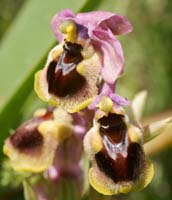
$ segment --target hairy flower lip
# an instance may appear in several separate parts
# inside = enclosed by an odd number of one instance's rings
[[[106,125],[109,123],[111,124],[111,120],[107,117],[110,115],[111,116],[115,115],[113,113],[105,114],[100,113],[95,120],[94,126],[89,130],[84,139],[84,146],[85,150],[88,154],[91,161],[92,165],[89,172],[89,177],[91,185],[99,192],[108,195],[123,193],[126,193],[132,190],[140,190],[147,186],[151,180],[153,175],[153,167],[146,157],[143,151],[142,143],[142,139],[139,137],[142,137],[141,130],[137,127],[135,127],[129,123],[125,115],[124,122],[126,129],[125,135],[123,133],[124,139],[120,135],[120,137],[113,141],[112,136],[106,133],[101,131],[103,125],[108,131],[109,127]],[[97,178],[100,182],[95,182]],[[116,115],[122,116],[120,113]]]
[[[34,121],[30,121],[25,123],[21,126],[20,126],[10,138],[10,142],[14,147],[15,148],[19,151],[29,153],[33,151],[37,150],[37,148],[41,147],[43,143],[43,138],[42,136],[37,129],[37,128],[40,123],[40,121],[38,121],[34,123]],[[30,124],[32,123],[33,123],[31,127]]]
[[[42,115],[34,118],[24,123],[18,128],[16,129],[15,133],[10,136],[9,140],[12,145],[19,151],[23,152],[30,153],[37,150],[42,146],[44,138],[43,137],[40,133],[38,129],[38,127],[43,121],[52,119],[53,117],[53,110],[51,109],[47,109],[45,113]]]
[[[96,86],[97,80],[100,74],[101,64],[101,60],[100,56],[97,52],[92,49],[94,49],[90,42],[88,40],[83,47],[83,49],[80,54],[82,54],[84,59],[80,62],[74,70],[76,69],[77,70],[71,73],[79,74],[80,75],[76,77],[81,77],[83,78],[81,79],[85,81],[80,81],[80,84],[77,83],[75,88],[81,87],[82,85],[82,88],[76,90],[76,94],[64,95],[64,93],[62,89],[60,92],[61,96],[59,97],[56,96],[49,93],[49,86],[47,82],[47,74],[49,66],[49,64],[55,60],[60,56],[63,51],[63,49],[64,43],[61,44],[52,49],[50,53],[49,54],[47,62],[45,68],[37,73],[35,76],[35,90],[39,97],[43,100],[53,105],[62,107],[66,110],[70,112],[76,112],[86,107],[97,94],[98,93],[98,89]],[[66,88],[68,89],[73,86],[70,82],[70,87]],[[71,91],[74,89],[72,87]],[[65,88],[65,84],[64,87],[62,88]],[[59,87],[61,87],[60,84]],[[80,78],[78,79],[81,80]]]
[[[143,150],[139,144],[137,143],[131,143],[128,148],[127,152],[127,156],[126,158],[120,155],[115,159],[114,160],[105,152],[107,151],[102,151],[98,152],[95,156],[96,161],[100,170],[103,172],[116,183],[124,182],[133,181],[137,180],[141,173],[143,173],[143,169],[142,169],[145,164],[145,160],[143,152]]]
[[[47,72],[48,92],[53,95],[61,97],[63,97],[77,93],[77,91],[83,87],[85,83],[85,80],[83,76],[79,74],[76,70],[77,64],[79,64],[83,59],[83,57],[81,53],[82,46],[81,45],[69,42],[65,42],[64,46],[63,47],[63,51],[57,61],[53,61],[49,64]],[[81,82],[79,86],[77,82]]]
[[[85,78],[76,71],[77,64],[81,62],[83,59],[83,57],[81,53],[82,47],[81,45],[69,42],[65,42],[63,47],[63,51],[57,61],[53,61],[49,64],[47,72],[48,92],[53,95],[57,96],[58,97],[63,97],[74,94],[84,86],[85,82]],[[81,83],[78,85],[77,81]]]
[[[6,155],[10,158],[11,162],[13,168],[18,171],[41,172],[45,170],[52,165],[57,147],[62,142],[73,134],[72,117],[65,111],[59,108],[49,109],[46,112],[42,110],[39,112],[37,112],[37,116],[30,120],[24,123],[17,129],[15,133],[8,138],[5,142],[3,150]]]

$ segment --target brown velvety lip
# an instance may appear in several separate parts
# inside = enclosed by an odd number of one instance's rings
[[[139,143],[131,142],[130,141],[126,142],[127,132],[127,126],[124,120],[124,116],[122,115],[117,114],[113,113],[111,113],[107,116],[105,116],[98,120],[100,127],[99,129],[102,140],[108,140],[109,145],[103,145],[103,147],[101,151],[96,154],[95,155],[95,159],[99,169],[107,176],[113,180],[116,183],[126,181],[124,182],[130,181],[134,181],[139,177],[142,172],[144,168],[145,162],[145,156],[142,148],[140,144]],[[115,159],[111,158],[110,152],[114,153],[116,154]],[[123,151],[126,151],[126,156],[124,156]],[[121,148],[118,148],[120,144]],[[115,149],[116,149],[116,153],[115,153]]]
[[[49,108],[45,114],[39,117],[36,117],[24,123],[18,128],[16,130],[14,134],[10,136],[10,141],[13,146],[13,147],[22,152],[29,151],[36,149],[42,146],[43,144],[44,139],[42,135],[39,133],[38,128],[38,127],[42,121],[48,120],[52,118],[53,117],[52,112],[53,112],[53,108]]]
[[[36,148],[42,146],[43,142],[43,136],[38,132],[37,128],[40,123],[40,120],[36,119],[32,120],[31,120],[21,125],[10,138],[10,141],[13,146],[18,150],[23,152],[24,151],[28,151]]]
[[[62,54],[58,57],[57,61],[55,60],[54,60],[50,63],[48,67],[47,74],[48,89],[49,93],[56,96],[57,97],[64,97],[76,94],[85,85],[86,81],[86,79],[76,71],[76,67],[78,63],[80,63],[83,59],[83,57],[81,53],[82,47],[80,44],[77,44],[69,42],[65,42],[64,47],[63,45],[63,50]]]
[[[130,144],[127,151],[127,157],[125,158],[121,155],[119,154],[115,160],[114,160],[109,156],[107,151],[105,148],[103,149],[95,155],[95,159],[99,169],[108,177],[112,179],[115,183],[121,182],[134,181],[139,178],[139,177],[142,173],[145,167],[145,158],[144,153],[141,146],[137,143],[130,143]]]

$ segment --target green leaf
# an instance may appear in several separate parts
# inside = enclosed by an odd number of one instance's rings
[[[75,200],[75,199],[79,200],[80,198],[80,192],[75,181],[71,179],[67,178],[69,179],[65,178],[67,179],[63,178],[65,179],[61,179],[58,183],[57,187],[58,199],[61,200]]]
[[[11,165],[11,163],[9,159],[4,159],[2,163],[2,173],[0,177],[0,187],[2,187],[2,189],[8,188],[12,189],[16,189],[20,187],[24,178],[27,178],[31,176],[31,173],[27,172],[22,172],[14,171]]]
[[[130,2],[130,0],[125,1],[117,0],[97,0],[93,1],[97,3],[93,4],[95,5],[94,9],[97,10],[111,11],[112,12],[121,14],[125,15],[128,8],[128,6]],[[88,7],[87,9],[89,9]]]
[[[90,166],[90,162],[88,157],[85,152],[84,154],[83,152],[82,161],[82,166],[83,172],[84,176],[83,174],[84,180],[83,191],[84,197],[87,192],[88,192],[89,188],[89,182],[88,178],[89,180],[88,175]]]
[[[26,178],[23,182],[24,195],[25,199],[26,200],[38,200],[34,191],[31,184],[30,183]]]

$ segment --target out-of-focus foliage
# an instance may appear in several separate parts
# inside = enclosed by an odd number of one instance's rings
[[[125,72],[119,81],[118,86],[118,93],[131,99],[136,92],[146,88],[149,94],[147,105],[146,115],[172,109],[172,58],[171,54],[172,50],[172,0],[115,0],[71,0],[64,0],[62,6],[61,1],[57,0],[42,1],[41,5],[39,4],[40,0],[0,0],[0,46],[0,56],[1,58],[9,52],[8,59],[1,59],[0,66],[0,103],[1,111],[0,122],[1,126],[0,131],[1,136],[0,147],[2,149],[3,140],[11,129],[13,129],[22,121],[29,118],[35,108],[42,105],[32,90],[34,70],[41,67],[45,61],[47,52],[56,40],[50,30],[49,22],[51,18],[56,11],[65,7],[69,7],[76,10],[90,11],[91,10],[107,10],[123,14],[129,18],[133,25],[134,29],[132,33],[124,37],[119,38],[122,42],[125,55],[125,61],[126,65]],[[147,189],[141,192],[133,193],[125,196],[120,196],[119,199],[133,200],[137,199],[142,200],[148,199],[165,200],[170,200],[172,197],[172,165],[171,154],[172,147],[152,158],[155,163],[155,176],[153,181]],[[11,173],[7,166],[4,172],[6,178],[0,180],[0,199],[11,199],[16,200],[20,194],[20,190],[11,190],[11,194],[8,198],[3,191],[10,193],[10,188],[18,183],[19,177],[15,180],[12,171]],[[28,26],[34,28],[40,20],[41,26],[47,26],[42,28],[35,27],[35,30],[26,29]],[[91,200],[97,197],[94,192],[90,192],[91,198],[85,198]],[[21,33],[28,30],[27,36],[17,35],[17,33]],[[15,182],[10,185],[10,179]],[[16,33],[15,37],[12,37],[12,33]],[[99,199],[106,199],[100,195]],[[37,20],[35,26],[33,20]],[[20,53],[26,59],[20,57]],[[3,180],[6,180],[4,188]],[[39,35],[42,30],[42,36]],[[11,42],[13,46],[9,46]],[[37,16],[37,19],[32,18]],[[112,198],[105,198],[109,200]]]
[[[9,187],[14,189],[21,186],[21,185],[23,178],[26,178],[30,176],[30,173],[21,173],[20,171],[20,173],[13,170],[11,166],[10,161],[6,159],[6,160],[3,161],[2,166],[2,170],[0,182],[0,185],[4,187]]]
[[[170,109],[172,106],[171,100],[172,98],[171,88],[172,84],[172,59],[171,55],[172,49],[172,25],[171,21],[172,17],[172,1],[168,0],[161,1],[159,0],[139,0],[137,1],[131,0],[127,10],[126,14],[130,19],[134,26],[133,33],[123,38],[123,46],[125,53],[126,69],[125,74],[121,81],[122,88],[120,88],[127,97],[131,97],[137,91],[144,89],[148,89],[148,95],[149,101],[147,105],[147,109],[146,113],[158,112],[166,109]]]
[[[17,13],[17,10],[21,7],[25,0],[0,0],[0,40],[1,38],[9,26],[12,21],[15,17]]]

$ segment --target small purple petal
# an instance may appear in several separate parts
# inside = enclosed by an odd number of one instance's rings
[[[94,28],[96,27],[102,22],[110,18],[114,15],[115,15],[114,13],[101,11],[94,11],[92,12],[78,13],[76,17],[78,17],[76,18],[83,22],[83,25],[88,26],[93,26]]]
[[[110,98],[111,98],[111,99],[116,105],[123,106],[128,106],[130,103],[131,102],[127,99],[121,96],[116,94],[115,92],[114,94],[115,89],[115,85],[107,84],[106,81],[103,85],[99,95],[97,95],[95,99],[93,101],[88,107],[91,111],[92,110],[96,109],[97,106],[101,97],[102,96],[106,96]]]
[[[101,27],[104,28],[108,29],[108,28],[112,31],[114,35],[121,35],[126,34],[132,31],[132,26],[128,20],[124,17],[120,15],[115,15],[114,13],[114,15],[106,20],[102,21],[101,23]]]
[[[112,99],[113,102],[121,106],[127,106],[131,103],[130,102],[128,99],[118,95],[114,93],[112,93],[112,95],[111,93],[109,97]]]
[[[109,12],[101,11],[93,11],[95,12],[81,13],[77,14],[76,17],[77,19],[81,20],[83,25],[87,26],[93,30],[97,28],[97,27],[101,27],[101,29],[105,29],[105,30],[109,29],[116,35],[126,34],[132,31],[132,26],[128,20],[123,16]]]
[[[90,38],[89,37],[88,32],[88,28],[85,27],[85,26],[78,24],[77,23],[77,27],[78,33],[79,33],[81,38],[86,39]]]
[[[108,96],[112,93],[114,93],[115,88],[115,84],[107,84],[106,81],[103,85],[103,86],[100,93],[101,95]]]
[[[112,33],[108,31],[109,32],[99,29],[97,29],[93,31],[93,39],[96,41],[100,48],[100,50],[103,56],[103,62],[102,75],[104,79],[107,83],[112,84],[117,80],[118,76],[122,73],[124,65],[124,58],[122,48],[119,41],[115,39]]]
[[[132,26],[128,20],[124,17],[120,15],[115,14],[110,12],[98,11],[91,12],[85,13],[79,13],[75,15],[71,10],[67,9],[65,10],[63,10],[54,16],[51,23],[52,28],[56,36],[60,43],[62,41],[63,37],[62,33],[60,33],[58,29],[60,24],[66,20],[73,19],[71,20],[75,21],[78,26],[81,25],[86,27],[90,33],[95,29],[99,27],[99,28],[112,31],[112,33],[116,35],[125,34],[132,31]],[[87,29],[80,29],[80,30],[85,32],[83,35],[88,35],[86,34],[85,30]]]

